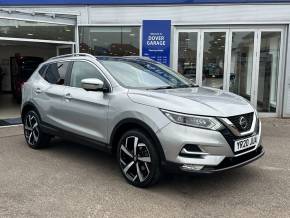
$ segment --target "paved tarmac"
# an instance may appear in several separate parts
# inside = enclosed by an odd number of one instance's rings
[[[263,143],[267,154],[261,159],[245,167],[214,175],[166,175],[160,183],[150,189],[139,189],[127,184],[120,173],[115,159],[108,154],[79,145],[59,140],[55,140],[52,147],[42,150],[32,150],[25,143],[21,127],[0,128],[0,217],[122,217],[244,217],[290,217],[290,120],[274,119],[263,119]]]

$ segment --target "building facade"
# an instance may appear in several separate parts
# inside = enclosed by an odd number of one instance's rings
[[[126,0],[122,1],[108,0],[68,0],[65,6],[60,0],[41,1],[35,0],[20,1],[16,0],[2,1],[0,3],[0,42],[14,42],[20,45],[36,42],[55,46],[56,54],[63,54],[73,52],[86,52],[96,55],[104,56],[111,55],[115,56],[144,55],[165,63],[197,84],[231,91],[248,99],[257,109],[262,116],[283,117],[290,117],[290,43],[289,39],[290,11],[290,0],[273,1],[267,0],[167,0]],[[9,90],[8,82],[3,80],[2,85],[3,89]]]

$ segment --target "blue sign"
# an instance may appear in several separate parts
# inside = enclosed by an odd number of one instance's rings
[[[164,64],[168,66],[170,65],[170,45],[171,25],[171,21],[169,20],[144,20],[143,23],[142,47],[142,55],[150,58]]]
[[[158,4],[210,4],[239,3],[277,3],[290,2],[290,0],[0,0],[0,5],[36,5],[135,5]]]

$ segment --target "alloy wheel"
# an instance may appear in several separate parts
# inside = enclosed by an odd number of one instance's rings
[[[33,145],[37,144],[37,143],[39,139],[40,133],[37,119],[34,115],[28,114],[25,119],[24,126],[25,137],[28,143],[29,144],[33,146]]]
[[[149,150],[146,144],[140,140],[141,139],[135,136],[130,136],[126,138],[125,138],[121,144],[120,149],[120,162],[121,168],[124,174],[130,181],[134,182],[138,182],[142,183],[143,182],[147,179],[150,174],[151,170],[151,159]]]

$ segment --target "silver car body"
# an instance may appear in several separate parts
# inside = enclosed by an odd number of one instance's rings
[[[82,136],[99,142],[110,149],[115,145],[111,145],[114,130],[122,121],[135,119],[147,125],[154,133],[160,143],[164,157],[163,162],[170,163],[179,166],[202,166],[206,172],[223,170],[246,164],[260,157],[264,153],[262,149],[257,154],[239,162],[222,168],[215,168],[227,158],[239,157],[256,150],[261,146],[261,125],[254,108],[244,98],[228,92],[211,88],[200,87],[163,90],[152,90],[128,89],[123,87],[113,78],[105,67],[94,57],[87,55],[71,55],[51,59],[41,65],[24,85],[23,89],[22,112],[27,104],[33,104],[37,109],[43,122],[62,130]],[[104,76],[110,85],[110,92],[106,93],[100,92],[89,92],[84,89],[60,85],[53,85],[44,80],[38,72],[41,66],[48,63],[66,61],[77,61],[89,62],[94,65]],[[232,147],[221,131],[216,131],[186,126],[172,122],[162,113],[160,109],[178,112],[180,113],[214,117],[222,123],[231,134],[239,139],[254,134],[258,136],[258,144],[250,150],[238,154],[234,153]],[[252,128],[247,132],[239,132],[232,122],[227,117],[253,113]],[[186,144],[198,145],[202,152],[189,152],[183,149]],[[180,155],[187,152],[194,155],[191,157]],[[196,171],[193,167],[191,171]]]

